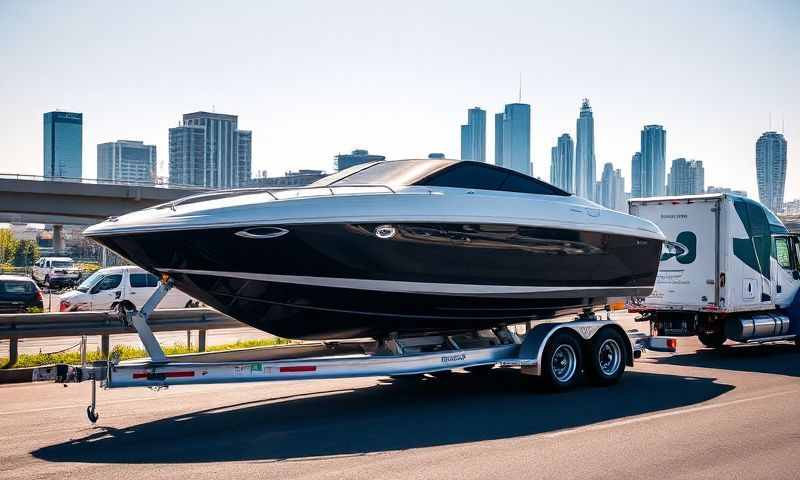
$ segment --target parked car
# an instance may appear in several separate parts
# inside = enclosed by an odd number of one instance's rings
[[[45,285],[51,288],[55,288],[70,287],[78,284],[81,276],[81,270],[76,267],[75,263],[71,258],[65,257],[43,257],[33,264],[32,274],[33,278],[41,285]]]
[[[43,297],[42,293],[34,281],[28,277],[16,275],[8,275],[0,274],[0,313],[22,313],[29,312],[33,310],[43,311]]]
[[[140,309],[155,290],[160,279],[139,267],[133,266],[117,266],[100,269],[87,278],[75,289],[60,295],[59,300],[59,311],[65,311]],[[174,287],[159,304],[159,308],[187,308],[199,306],[199,302]]]

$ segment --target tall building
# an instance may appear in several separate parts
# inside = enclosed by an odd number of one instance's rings
[[[775,212],[782,211],[783,205],[787,160],[787,143],[783,135],[773,131],[763,133],[756,143],[756,168],[759,197],[760,202]]]
[[[486,153],[486,113],[482,108],[475,107],[468,110],[468,123],[465,125],[461,125],[461,159],[468,160],[485,161]]]
[[[530,127],[530,105],[521,103],[512,103],[505,106],[504,112],[495,115],[495,163],[506,168],[512,169],[527,175],[532,175],[532,167],[530,149],[531,132]]]
[[[670,172],[668,175],[667,190],[667,195],[691,195],[700,194],[705,192],[704,177],[704,170],[702,161],[692,160],[687,161],[685,158],[679,158],[672,161]]]
[[[661,125],[647,125],[641,132],[641,169],[640,173],[641,191],[641,197],[665,196],[666,191],[665,176],[666,172],[665,153],[666,132]]]
[[[45,113],[43,117],[43,176],[50,177],[82,178],[82,113],[54,111]]]
[[[209,188],[237,188],[245,186],[251,177],[251,150],[252,132],[238,130],[238,116],[232,115],[206,112],[201,111],[183,115],[183,125],[170,130],[170,183],[177,184],[194,185]]]
[[[238,186],[243,187],[249,184],[252,176],[252,131],[248,130],[237,130],[236,133],[237,160],[238,166]]]
[[[631,161],[631,181],[632,183],[631,198],[638,198],[642,196],[641,181],[641,152],[637,152],[633,154]]]
[[[588,99],[583,99],[576,128],[577,132],[575,166],[575,195],[592,200],[596,178],[596,174],[594,144],[594,126],[593,115],[590,104]]]
[[[619,211],[627,211],[627,206],[624,185],[624,178],[619,168],[615,170],[612,163],[605,163],[598,186],[596,196],[596,201],[607,208]]]
[[[205,172],[206,132],[204,127],[196,126],[181,126],[169,129],[169,183],[175,185],[205,185]]]
[[[97,145],[97,176],[98,180],[121,182],[135,182],[154,183],[156,179],[157,158],[155,145],[145,145],[143,141],[119,140],[115,142],[110,142]]]
[[[551,152],[551,162],[550,183],[568,192],[574,192],[574,146],[573,141],[569,134],[565,133],[558,138],[556,146],[552,147]]]
[[[357,149],[348,154],[339,154],[335,156],[335,165],[337,172],[353,166],[365,163],[385,160],[386,156],[369,154],[368,150]]]

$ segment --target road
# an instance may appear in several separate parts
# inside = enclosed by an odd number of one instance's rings
[[[694,340],[683,339],[677,355],[652,354],[637,363],[619,385],[609,388],[582,387],[559,395],[523,389],[514,371],[496,370],[487,376],[458,372],[449,378],[402,382],[373,378],[240,385],[180,387],[158,392],[141,389],[99,391],[99,426],[92,428],[83,414],[90,392],[88,383],[64,387],[51,384],[0,387],[0,478],[122,478],[291,478],[314,479],[351,478],[377,479],[486,478],[770,478],[797,478],[800,470],[800,352],[788,344],[732,347],[717,352],[701,348]]]

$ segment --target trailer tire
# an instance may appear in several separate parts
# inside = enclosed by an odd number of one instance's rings
[[[587,372],[593,384],[601,386],[608,386],[618,383],[624,374],[626,363],[626,350],[624,344],[625,340],[620,333],[613,329],[609,328],[605,328],[597,333],[591,340],[590,345],[590,356],[587,360]]]
[[[713,333],[709,334],[704,332],[698,332],[698,338],[701,343],[705,346],[711,348],[718,348],[722,346],[725,342],[727,340],[724,331],[718,330]]]
[[[565,331],[559,331],[554,334],[545,347],[542,358],[541,376],[549,388],[556,391],[568,390],[577,384],[582,375],[582,368],[581,345],[576,336]]]

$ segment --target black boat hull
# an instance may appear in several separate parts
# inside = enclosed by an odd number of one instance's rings
[[[218,310],[259,329],[287,338],[314,339],[379,337],[394,333],[464,331],[555,316],[606,303],[607,296],[646,296],[653,288],[661,250],[661,240],[565,229],[459,223],[455,224],[313,224],[160,231],[97,236],[93,239],[155,274],[169,272],[178,288]]]

